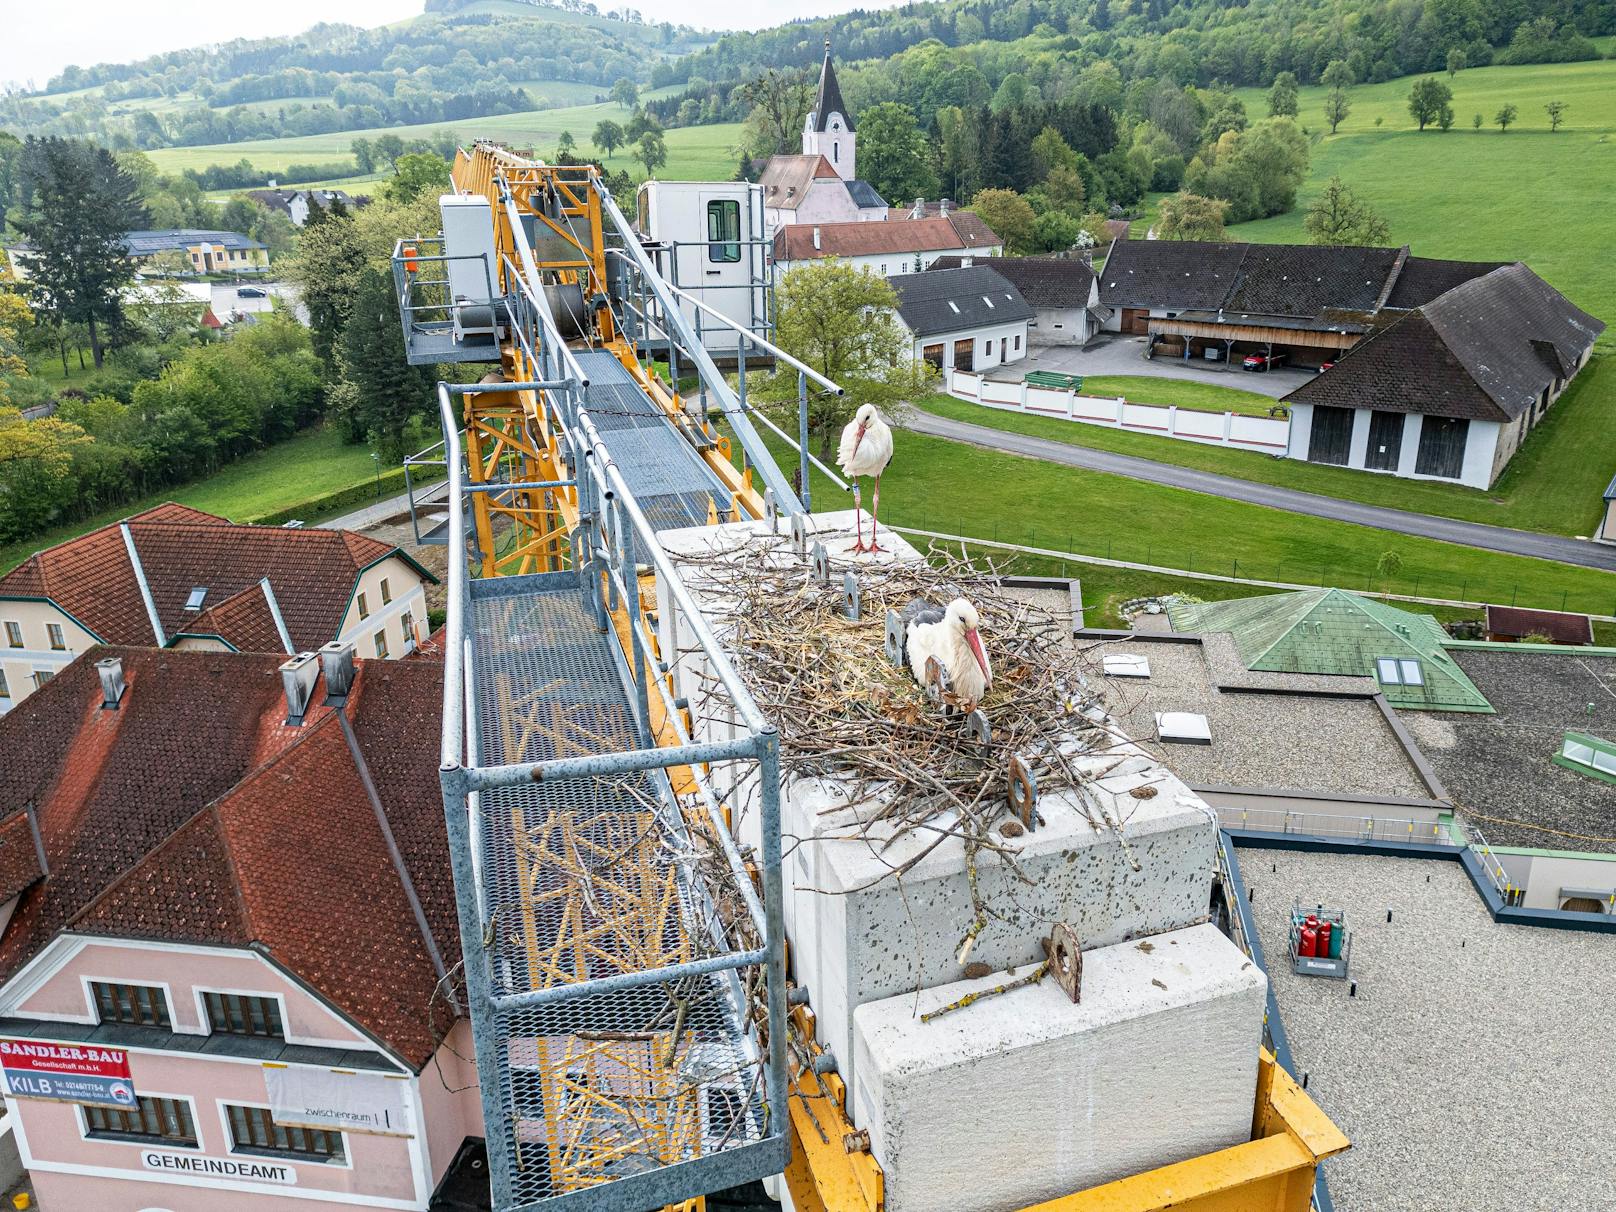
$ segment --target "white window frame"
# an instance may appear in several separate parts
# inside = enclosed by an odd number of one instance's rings
[[[68,651],[66,641],[65,632],[61,623],[47,623],[47,639],[49,648],[53,651]]]
[[[389,653],[385,626],[373,634],[373,642],[377,659],[389,659]]]
[[[275,1037],[238,1035],[234,1032],[213,1032],[204,994],[209,993],[227,996],[251,997],[277,1002],[282,1030],[281,1040],[288,1043],[293,1042],[287,1003],[283,993],[199,985],[192,988],[197,1016],[197,1022],[204,1035],[220,1034],[240,1038],[271,1039]]]
[[[317,1129],[321,1131],[335,1132],[343,1140],[343,1157],[340,1161],[333,1158],[323,1158],[314,1154],[299,1153],[275,1154],[249,1147],[245,1150],[237,1147],[228,1113],[229,1106],[272,1112],[273,1108],[267,1103],[221,1096],[214,1101],[221,1126],[226,1155],[232,1157],[256,1157],[297,1165],[306,1164],[320,1169],[353,1170],[351,1138],[354,1134],[337,1129]]]
[[[14,649],[20,649],[26,646],[25,640],[20,622],[15,620],[5,620],[5,626],[7,646]]]
[[[88,1010],[86,1022],[99,1025],[102,1021],[92,986],[96,983],[158,989],[162,991],[170,1022],[166,1029],[171,1033],[190,1034],[179,1029],[177,1024],[176,1003],[170,981],[135,980],[127,976],[112,977],[100,975],[80,974],[81,990]],[[164,1030],[165,1028],[119,1022],[115,1020],[115,1026],[144,1026],[153,1030]]]
[[[1423,663],[1416,658],[1379,657],[1375,659],[1376,680],[1383,686],[1424,686],[1426,682],[1423,671]],[[1387,677],[1388,669],[1393,676]]]

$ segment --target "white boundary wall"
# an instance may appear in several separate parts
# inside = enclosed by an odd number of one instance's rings
[[[1123,397],[1106,398],[1080,395],[1073,391],[1018,383],[987,380],[980,374],[955,370],[949,375],[948,392],[955,397],[988,407],[1044,416],[1185,440],[1284,455],[1288,447],[1290,423],[1288,419],[1127,402]]]

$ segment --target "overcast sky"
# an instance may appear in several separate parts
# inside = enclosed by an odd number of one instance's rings
[[[280,0],[267,4],[221,0],[0,0],[0,11],[11,10],[0,36],[0,82],[34,82],[39,86],[70,63],[124,62],[156,53],[240,37],[294,34],[324,19],[368,26],[386,23],[422,12],[423,0]],[[886,4],[878,0],[778,0],[715,11],[715,6],[702,0],[596,0],[604,11],[626,2],[650,19],[702,26],[721,20],[736,27],[761,28],[797,18]],[[27,14],[17,17],[13,5]]]

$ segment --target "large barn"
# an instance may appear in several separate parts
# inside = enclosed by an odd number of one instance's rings
[[[1292,411],[1289,457],[1410,477],[1450,480],[1481,489],[1491,486],[1521,441],[1584,365],[1605,325],[1577,308],[1521,263],[1448,261],[1410,256],[1410,249],[1164,241],[1118,241],[1113,244],[1099,277],[1098,302],[1111,310],[1106,330],[1147,337],[1147,355],[1226,364],[1251,353],[1291,365],[1328,369],[1284,398]]]

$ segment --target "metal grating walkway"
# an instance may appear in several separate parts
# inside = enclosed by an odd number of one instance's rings
[[[729,493],[688,442],[675,430],[665,413],[645,394],[622,364],[610,352],[590,351],[576,354],[577,362],[591,381],[582,403],[653,527],[658,531],[707,524],[710,502],[725,510],[729,503]]]
[[[744,1001],[733,971],[494,1013],[498,1093],[511,1139],[511,1193],[518,1207],[566,1195],[565,1207],[621,1206],[623,1178],[650,1184],[668,1166],[716,1156],[763,1140],[763,1063],[747,1034]],[[482,922],[489,936],[494,993],[503,996],[666,966],[728,949],[694,869],[678,813],[660,771],[528,784],[481,793]],[[478,764],[524,763],[632,749],[640,744],[614,638],[601,631],[573,573],[474,581],[469,614]]]

